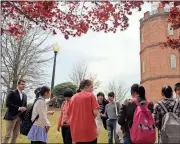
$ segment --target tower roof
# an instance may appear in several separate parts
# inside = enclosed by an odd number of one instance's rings
[[[152,2],[151,7],[151,11],[153,11],[158,9],[159,5],[160,2]]]

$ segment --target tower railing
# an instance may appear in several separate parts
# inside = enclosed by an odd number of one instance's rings
[[[150,16],[153,15],[157,14],[158,12],[158,10],[155,10],[150,12]]]
[[[164,14],[162,13],[166,14],[169,13],[171,8],[169,7],[165,7],[163,8],[159,8],[150,12],[149,11],[145,13],[146,17],[145,15],[144,17],[140,19],[140,23],[144,22],[143,21],[155,16],[155,15]]]
[[[170,12],[170,7],[164,7],[164,12]]]

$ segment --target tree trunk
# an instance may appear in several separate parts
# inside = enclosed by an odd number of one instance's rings
[[[17,74],[17,69],[15,69],[13,76],[13,81],[11,89],[13,90],[17,88],[18,77]]]
[[[12,83],[13,82],[12,84],[12,88],[13,90],[17,88],[18,77],[18,73],[19,61],[19,55],[21,54],[21,50],[19,46],[18,50],[18,54],[16,56],[15,63],[14,64],[14,68],[13,79]]]
[[[4,107],[6,95],[5,91],[4,93],[3,91],[2,98],[2,110]]]

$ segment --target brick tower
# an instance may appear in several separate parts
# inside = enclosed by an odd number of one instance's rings
[[[161,94],[161,90],[162,86],[168,84],[172,86],[172,89],[175,83],[180,82],[180,53],[176,50],[172,50],[171,48],[167,48],[163,49],[160,47],[162,42],[166,41],[167,37],[177,38],[180,34],[180,29],[176,30],[176,31],[172,29],[170,24],[167,21],[170,8],[164,8],[158,7],[156,10],[149,12],[144,13],[144,17],[140,20],[140,52],[141,74],[141,81],[140,83],[145,87],[146,91],[146,95],[148,99],[154,102],[161,99],[162,98]]]

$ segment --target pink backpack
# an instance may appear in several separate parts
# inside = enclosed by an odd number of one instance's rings
[[[130,129],[130,136],[132,143],[138,143],[151,144],[155,143],[156,137],[155,124],[151,111],[148,109],[149,101],[146,101],[146,105],[140,105],[136,98],[133,99],[137,106],[135,111],[134,114],[132,127]]]

